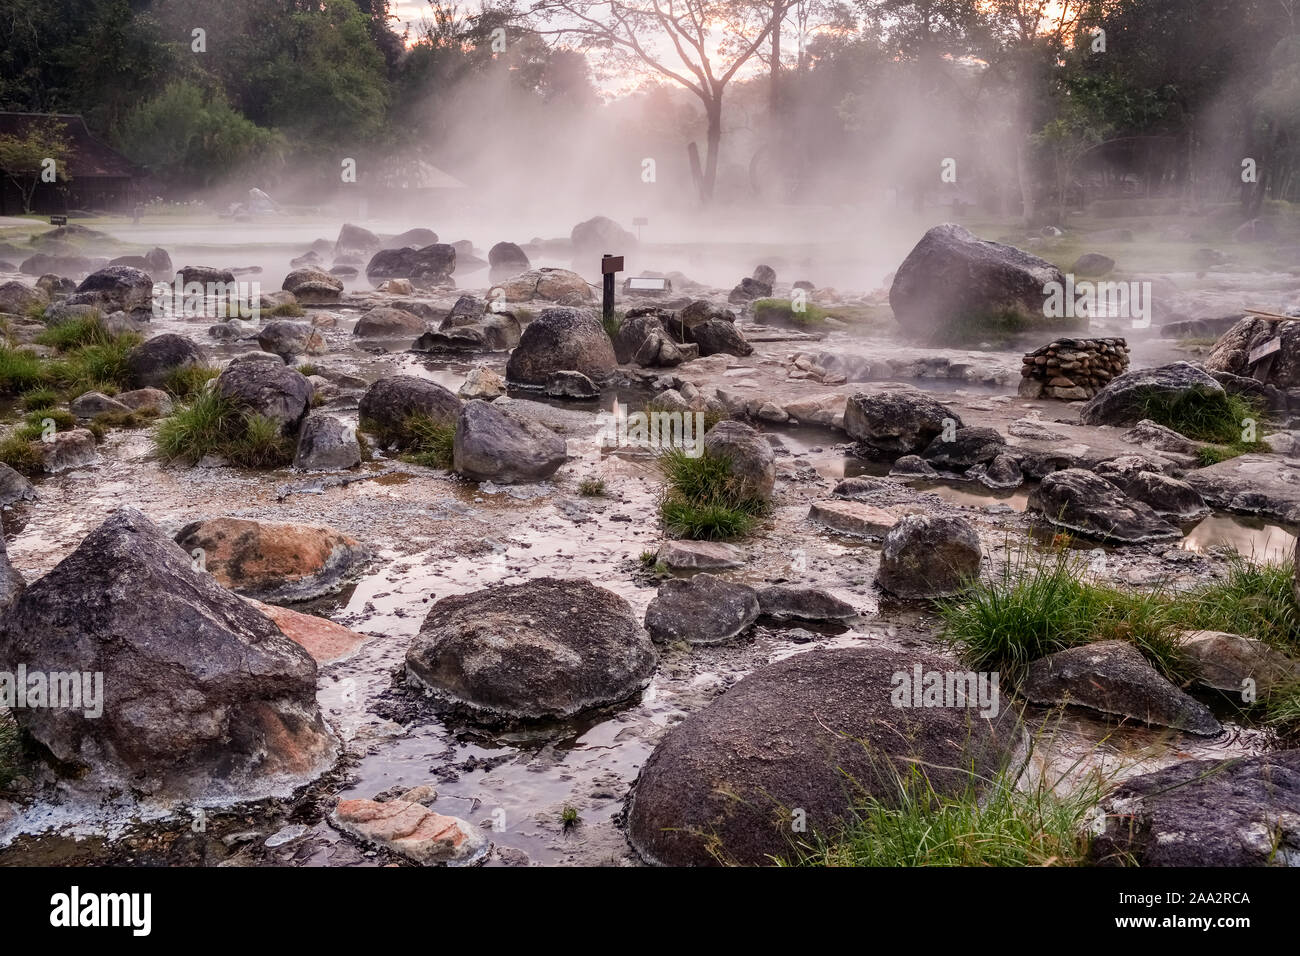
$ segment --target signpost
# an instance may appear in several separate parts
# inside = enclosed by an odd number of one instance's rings
[[[607,324],[612,322],[614,316],[615,274],[624,270],[624,256],[614,256],[607,253],[602,256],[601,268],[603,280],[603,319]]]
[[[636,227],[638,242],[641,238],[641,227],[647,225],[648,225],[648,217],[636,217],[632,220],[632,224]]]
[[[66,226],[68,221],[67,216],[65,215],[51,215],[49,218],[50,224],[54,226]]]
[[[1274,361],[1274,357],[1280,350],[1282,346],[1281,337],[1276,337],[1263,343],[1249,352],[1248,363],[1252,368],[1252,376],[1256,381],[1266,382]]]

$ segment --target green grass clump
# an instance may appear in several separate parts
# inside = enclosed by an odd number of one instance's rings
[[[304,364],[297,366],[297,371],[301,374],[306,377],[319,374],[320,370],[316,365],[309,363],[304,363]]]
[[[732,464],[730,458],[704,453],[697,457],[688,456],[682,449],[670,449],[659,456],[659,464],[665,480],[665,491],[660,504],[660,516],[666,532],[675,537],[699,540],[723,540],[744,537],[752,531],[758,520],[769,512],[771,506],[764,500],[747,494],[742,483],[732,472]]]
[[[1262,723],[1276,734],[1285,746],[1292,747],[1300,744],[1300,682],[1294,682],[1280,687],[1275,687],[1262,702]]]
[[[1256,638],[1285,653],[1300,655],[1300,609],[1296,604],[1292,588],[1293,568],[1289,565],[1252,563],[1239,555],[1230,559],[1226,579],[1206,584],[1171,601],[1170,618],[1173,625],[1189,630],[1217,630]]]
[[[44,432],[47,421],[53,422],[56,431],[66,431],[77,427],[77,419],[69,410],[60,408],[46,407],[47,408],[34,409],[26,414],[14,433],[27,440],[39,440]]]
[[[27,410],[34,410],[49,407],[58,403],[60,397],[57,392],[49,388],[37,388],[24,393],[18,397],[23,408]]]
[[[12,433],[0,440],[0,461],[22,474],[29,476],[38,475],[43,470],[43,458],[39,444],[16,433]]]
[[[205,390],[207,383],[219,375],[220,370],[209,366],[191,365],[174,368],[166,377],[163,383],[163,389],[180,401],[186,401],[195,397]]]
[[[832,837],[816,840],[800,848],[795,863],[808,866],[892,867],[939,866],[1077,866],[1086,864],[1089,850],[1088,823],[1104,788],[1094,781],[1063,794],[1044,783],[1017,790],[1014,773],[1000,772],[980,791],[974,778],[966,791],[956,796],[937,793],[926,776],[916,767],[906,779],[900,776],[896,795],[888,802],[868,795],[854,811],[850,823]]]
[[[404,451],[400,460],[427,467],[450,469],[453,463],[455,425],[442,423],[425,414],[414,414],[403,421],[402,432],[408,438],[402,444]]]
[[[581,480],[578,487],[579,495],[586,497],[606,497],[608,492],[606,482],[602,479],[589,477]]]
[[[611,317],[605,318],[602,312],[602,325],[608,336],[612,340],[616,337],[625,319],[625,313],[620,311],[615,311]]]
[[[296,302],[290,303],[282,303],[271,308],[266,314],[273,318],[292,317],[301,317],[306,315],[305,310]]]
[[[1176,393],[1151,392],[1139,397],[1137,410],[1142,418],[1150,419],[1196,441],[1205,441],[1227,446],[1250,444],[1243,441],[1244,423],[1247,419],[1258,421],[1262,414],[1261,409],[1253,402],[1242,396],[1224,393],[1204,393],[1194,388]]]
[[[803,326],[820,325],[831,313],[810,302],[804,303],[802,309],[796,309],[792,300],[767,298],[756,300],[752,303],[755,320],[763,324],[775,324],[784,323]]]
[[[140,341],[139,336],[129,333],[115,337],[106,343],[84,345],[66,353],[45,365],[43,383],[73,396],[95,390],[111,396],[130,387],[130,373],[127,363],[127,354]]]
[[[0,392],[8,394],[23,393],[44,387],[46,383],[43,372],[43,364],[41,359],[31,352],[6,346],[0,346]]]
[[[91,313],[48,327],[35,338],[36,343],[54,348],[57,352],[68,352],[89,345],[107,345],[114,341],[114,337],[103,324],[98,313]]]
[[[10,713],[0,713],[0,793],[12,783],[19,773],[22,754],[17,724]]]
[[[293,444],[283,436],[278,421],[260,415],[249,414],[229,400],[213,392],[205,392],[158,423],[154,435],[155,447],[162,458],[193,463],[209,455],[218,456],[237,466],[256,468],[274,467],[290,463],[293,456]]]

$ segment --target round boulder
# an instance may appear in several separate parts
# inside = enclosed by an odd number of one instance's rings
[[[359,403],[359,415],[363,429],[374,434],[385,446],[395,443],[404,444],[407,439],[407,419],[417,415],[426,416],[443,425],[455,424],[461,410],[461,402],[452,392],[435,382],[413,376],[400,375],[379,379],[366,390]]]
[[[301,373],[276,361],[248,361],[229,364],[218,376],[215,387],[219,395],[230,400],[247,412],[264,416],[280,423],[282,432],[287,435],[294,434],[308,410],[313,391],[311,383]]]
[[[761,613],[757,592],[747,585],[700,573],[688,579],[671,579],[663,583],[646,610],[645,625],[653,640],[660,643],[684,642],[694,645],[719,644],[740,635],[750,627]]]
[[[131,349],[126,358],[128,374],[134,388],[163,388],[171,374],[182,369],[207,365],[206,355],[199,346],[184,336],[174,333],[165,333],[150,339]]]
[[[587,311],[573,308],[552,308],[544,310],[525,328],[507,363],[506,376],[508,382],[535,387],[545,387],[553,374],[562,371],[576,371],[599,383],[608,379],[616,367],[616,359],[612,344],[601,323]]]
[[[964,517],[920,515],[906,515],[885,535],[877,584],[898,597],[913,599],[946,597],[956,593],[979,573],[982,553],[980,542],[974,527]]]
[[[282,284],[282,289],[292,293],[297,301],[302,304],[329,304],[338,302],[344,286],[342,281],[329,273],[315,267],[305,267],[289,272]]]
[[[542,481],[552,476],[567,459],[566,443],[563,438],[539,422],[511,414],[486,401],[474,400],[466,403],[461,410],[456,425],[453,450],[453,470],[471,480],[511,483]]]
[[[704,453],[713,457],[725,457],[731,461],[731,474],[738,482],[738,493],[743,497],[765,501],[770,500],[774,489],[776,474],[775,455],[771,445],[755,430],[739,422],[723,419],[705,434]]]

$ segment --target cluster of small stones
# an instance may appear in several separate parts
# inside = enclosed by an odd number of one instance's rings
[[[1127,370],[1130,359],[1126,340],[1122,338],[1105,338],[1083,339],[1064,338],[1056,340],[1024,356],[1019,394],[1028,398],[1046,397],[1067,400],[1088,400],[1114,378]]]

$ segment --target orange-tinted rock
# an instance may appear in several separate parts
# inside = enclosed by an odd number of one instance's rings
[[[336,827],[345,833],[393,851],[419,863],[441,863],[464,862],[476,856],[486,848],[487,840],[478,828],[464,820],[435,813],[417,803],[400,800],[384,802],[361,799],[340,800],[330,819]]]
[[[273,605],[269,605],[247,597],[248,602],[273,620],[285,635],[306,650],[318,664],[328,663],[348,657],[370,638],[365,635],[351,630],[328,619]]]

